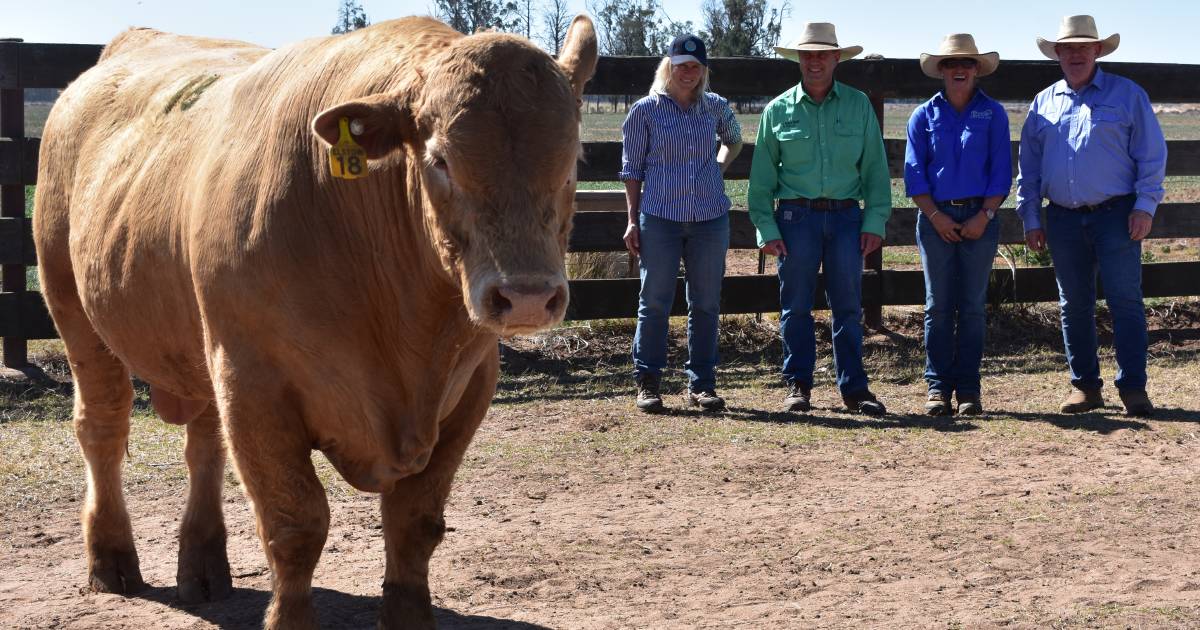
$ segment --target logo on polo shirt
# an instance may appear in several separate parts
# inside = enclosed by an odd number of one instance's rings
[[[990,120],[992,118],[993,114],[992,110],[976,110],[971,112],[970,118],[975,119],[986,119]]]

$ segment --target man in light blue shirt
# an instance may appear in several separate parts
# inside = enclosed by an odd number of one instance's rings
[[[1079,413],[1103,407],[1095,321],[1096,271],[1098,267],[1113,320],[1117,369],[1115,384],[1128,414],[1145,417],[1154,411],[1146,389],[1147,330],[1141,286],[1141,241],[1150,232],[1155,211],[1164,194],[1166,143],[1145,91],[1130,80],[1102,72],[1096,60],[1117,49],[1119,34],[1100,39],[1092,16],[1065,16],[1056,40],[1037,39],[1043,54],[1059,61],[1065,77],[1035,96],[1021,133],[1017,201],[1029,248],[1040,251],[1049,245],[1060,292],[1061,320],[1073,391],[1060,408],[1065,413]],[[1039,214],[1043,197],[1049,201],[1044,227]]]

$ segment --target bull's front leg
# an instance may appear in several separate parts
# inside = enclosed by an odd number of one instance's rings
[[[318,627],[311,592],[312,577],[328,533],[329,511],[326,495],[312,464],[309,439],[301,419],[301,400],[298,392],[286,385],[273,393],[265,390],[261,382],[243,392],[237,383],[227,383],[218,396],[235,466],[255,510],[258,532],[272,576],[272,598],[262,625],[269,630],[303,630]]]
[[[453,478],[465,451],[488,408],[494,389],[497,357],[489,357],[476,371],[460,403],[441,424],[439,439],[428,465],[421,473],[400,480],[391,491],[382,495],[382,515],[386,553],[386,566],[379,626],[383,629],[434,628],[435,624],[428,580],[429,559],[445,533],[443,511]]]

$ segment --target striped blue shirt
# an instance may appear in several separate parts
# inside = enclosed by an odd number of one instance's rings
[[[908,123],[904,178],[908,197],[929,194],[937,202],[963,198],[1007,195],[1012,184],[1012,167],[1008,117],[1002,105],[979,89],[960,115],[941,91],[913,112]]]
[[[711,220],[726,214],[731,204],[724,191],[724,183],[716,158],[718,137],[722,144],[731,145],[741,142],[741,129],[726,99],[712,93],[704,93],[702,98],[685,111],[669,96],[661,94],[644,97],[631,107],[622,127],[623,137],[622,169],[619,174],[620,181],[643,181],[639,212],[673,221],[694,222]]]
[[[1167,153],[1164,137],[1145,91],[1131,80],[1097,69],[1091,83],[1077,93],[1062,79],[1034,97],[1022,130],[1020,143],[1017,209],[1027,231],[1041,228],[1039,211],[1043,197],[1067,209],[1097,204],[1111,197],[1136,194],[1134,209],[1154,214],[1165,193],[1163,186]]]

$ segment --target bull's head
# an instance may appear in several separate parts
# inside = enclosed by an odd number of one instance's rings
[[[399,93],[383,94],[335,106],[317,115],[312,127],[327,142],[337,141],[339,119],[353,119],[355,139],[373,159],[408,145],[410,182],[420,187],[426,226],[446,270],[460,286],[469,315],[478,324],[506,336],[544,329],[561,321],[568,301],[564,260],[573,209],[579,142],[580,102],[584,85],[594,73],[597,57],[596,39],[590,19],[580,15],[573,21],[559,59],[554,60],[522,38],[489,32],[460,38],[423,66],[419,77]]]

